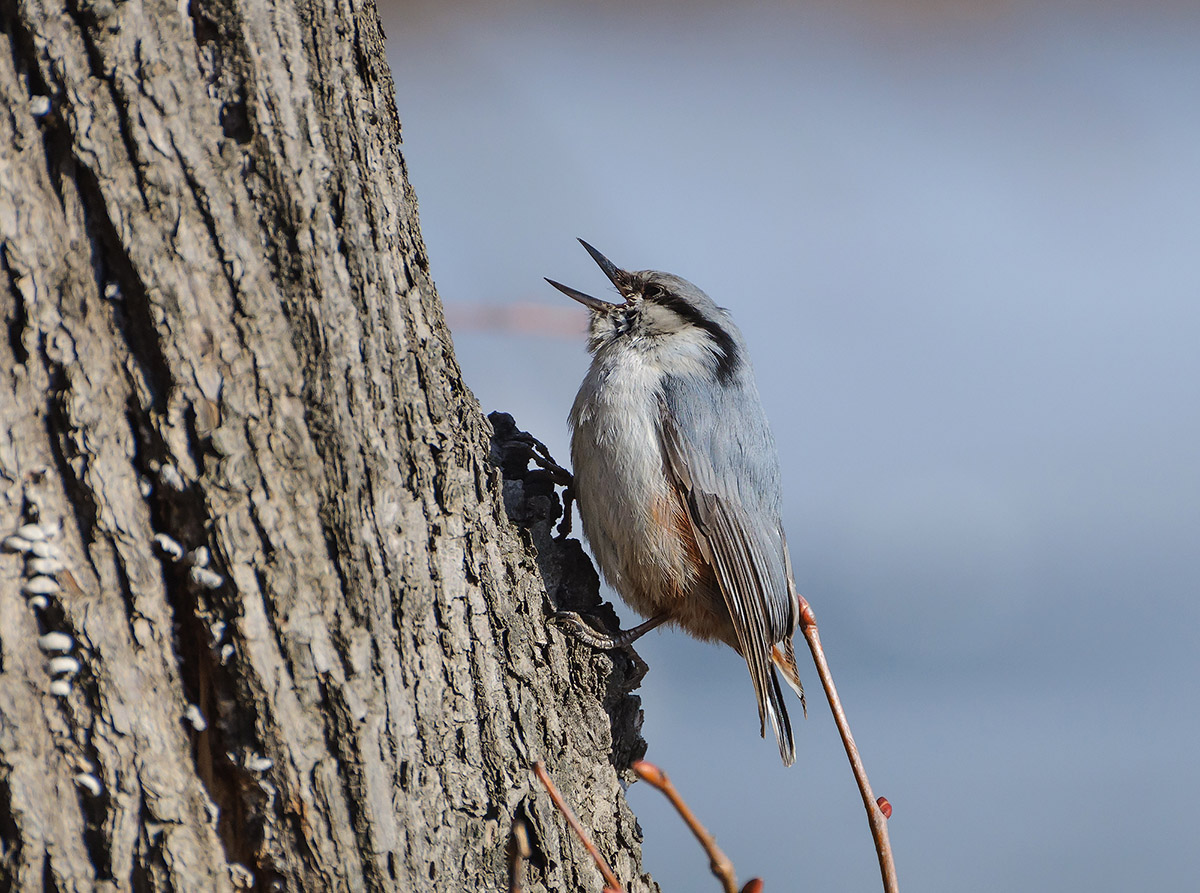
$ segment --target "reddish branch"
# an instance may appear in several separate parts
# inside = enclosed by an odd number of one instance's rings
[[[510,841],[509,858],[509,893],[522,893],[523,887],[524,861],[529,858],[531,852],[530,848],[527,828],[523,820],[518,819],[514,822]]]
[[[717,845],[715,839],[699,821],[684,801],[665,773],[653,764],[643,760],[633,763],[631,768],[644,780],[659,790],[666,796],[697,839],[709,857],[712,873],[723,885],[724,893],[738,893],[733,864]],[[758,879],[751,879],[740,893],[758,893],[762,888],[762,881]]]
[[[546,790],[552,801],[592,857],[606,884],[603,893],[624,893],[620,883],[611,869],[553,783],[541,761],[536,761],[533,767],[535,773]]]
[[[800,626],[810,649],[861,794],[867,814],[878,857],[885,893],[898,893],[898,885],[888,833],[887,820],[892,808],[885,798],[875,798],[838,695],[820,640],[814,614],[807,600],[798,595],[801,611]]]
[[[886,798],[874,795],[842,705],[821,643],[813,611],[805,598],[798,596],[800,605],[800,626],[810,650],[864,803],[878,857],[885,893],[898,893],[898,884],[887,826],[892,809]],[[631,767],[641,778],[664,793],[691,830],[709,857],[712,873],[722,883],[725,893],[738,893],[733,865],[683,800],[664,772],[647,761],[637,761]],[[553,802],[592,857],[605,880],[605,893],[623,893],[620,883],[550,779],[541,761],[534,764],[534,770]],[[521,893],[517,877],[524,852],[520,851],[518,833],[525,829],[514,827],[514,853],[510,867],[510,892]],[[753,879],[743,887],[741,893],[762,893],[762,880]]]

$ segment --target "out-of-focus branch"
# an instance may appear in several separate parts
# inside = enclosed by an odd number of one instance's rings
[[[603,893],[624,893],[623,888],[613,872],[551,780],[542,761],[536,761],[533,767],[535,773],[547,792],[555,806],[564,817],[568,824],[592,857],[606,884]]]
[[[699,821],[684,801],[665,773],[655,765],[645,760],[641,760],[632,764],[632,768],[639,777],[662,792],[672,804],[699,842],[709,857],[712,873],[723,885],[724,893],[738,893],[734,868],[730,860],[717,845],[715,839]],[[756,878],[746,884],[740,893],[760,893],[764,883]]]
[[[709,857],[712,873],[722,883],[723,893],[738,893],[733,864],[717,845],[715,839],[699,821],[663,771],[648,761],[640,760],[634,762],[631,767],[639,776],[665,795],[691,830]],[[620,883],[549,777],[543,763],[539,761],[533,765],[535,773],[559,811],[590,854],[605,880],[604,893],[624,893]],[[514,822],[509,856],[510,880],[509,893],[523,893],[520,878],[523,861],[530,854],[527,833],[523,821]],[[739,893],[760,893],[764,885],[760,878],[751,879]]]
[[[509,860],[509,893],[522,893],[523,887],[524,863],[531,853],[528,835],[528,830],[523,820],[518,819],[514,822],[510,839]]]
[[[811,652],[862,797],[867,814],[879,861],[884,890],[888,893],[898,893],[898,885],[886,822],[891,813],[891,806],[885,798],[875,798],[838,695],[820,640],[814,614],[806,598],[798,595],[800,607],[800,626]]]
[[[454,331],[472,330],[493,333],[512,333],[576,339],[586,332],[586,315],[580,312],[577,305],[557,304],[532,300],[517,300],[494,304],[446,299],[444,308],[449,326]]]

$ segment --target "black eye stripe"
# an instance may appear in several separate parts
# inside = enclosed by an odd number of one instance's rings
[[[718,380],[723,384],[729,382],[740,360],[737,345],[725,329],[716,322],[705,317],[688,302],[656,285],[648,285],[643,289],[642,298],[672,311],[688,323],[706,332],[715,344],[718,361],[717,366]]]

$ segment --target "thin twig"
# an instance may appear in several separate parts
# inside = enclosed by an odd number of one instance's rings
[[[662,792],[672,804],[699,842],[709,857],[711,872],[723,885],[724,893],[738,893],[733,864],[717,845],[715,839],[699,821],[684,801],[665,773],[655,765],[645,760],[633,762],[631,767],[638,776]]]
[[[865,769],[851,733],[849,725],[836,690],[820,640],[814,614],[807,600],[802,596],[798,596],[800,605],[800,626],[810,649],[861,794],[867,814],[878,857],[885,893],[898,893],[898,885],[887,828],[887,816],[872,792]]]
[[[537,761],[532,768],[556,807],[566,820],[571,828],[590,854],[603,877],[606,885],[604,893],[623,893],[623,888],[611,869],[553,783],[541,761]]]
[[[531,855],[527,828],[523,820],[517,819],[513,824],[510,843],[509,860],[509,893],[522,893],[523,887],[524,862]]]

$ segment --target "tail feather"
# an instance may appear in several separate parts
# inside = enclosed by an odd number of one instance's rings
[[[768,698],[766,711],[769,716],[776,735],[782,759],[785,766],[791,766],[795,761],[795,748],[790,721],[783,699],[778,677],[772,668],[770,675],[770,684],[767,690]]]
[[[805,718],[807,718],[807,710],[804,689],[797,669],[793,640],[789,638],[784,640],[782,652],[779,645],[772,646],[772,662],[782,673],[785,680],[800,699]]]

